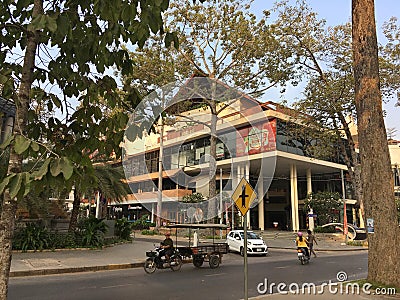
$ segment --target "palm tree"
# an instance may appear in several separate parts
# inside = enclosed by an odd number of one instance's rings
[[[109,164],[101,163],[94,164],[94,172],[91,174],[86,174],[85,178],[81,178],[87,183],[83,185],[81,181],[77,181],[75,186],[73,207],[69,227],[70,232],[74,231],[77,225],[81,198],[84,193],[93,194],[99,192],[102,197],[106,199],[112,199],[116,201],[121,201],[129,194],[129,188],[127,184],[123,182],[124,174],[122,166],[114,167]],[[86,184],[90,181],[90,185]],[[83,186],[89,186],[86,188]]]

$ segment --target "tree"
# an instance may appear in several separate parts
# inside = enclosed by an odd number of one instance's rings
[[[341,197],[338,193],[326,192],[320,192],[316,193],[310,193],[307,197],[306,201],[305,201],[303,209],[305,213],[308,213],[312,207],[314,213],[317,214],[320,225],[326,224],[330,222],[334,222],[336,218],[340,217],[338,212],[341,206],[341,202],[340,201]]]
[[[214,1],[201,5],[182,0],[173,2],[170,10],[166,16],[166,26],[177,33],[178,37],[179,49],[170,48],[160,60],[159,49],[156,43],[158,36],[153,40],[149,40],[140,54],[134,54],[134,60],[140,69],[145,70],[140,66],[158,66],[148,69],[147,74],[139,74],[131,80],[142,80],[150,84],[154,82],[147,79],[154,73],[154,78],[170,79],[171,82],[184,79],[195,73],[194,77],[203,78],[208,82],[208,86],[203,93],[210,97],[197,97],[198,105],[209,108],[211,116],[208,122],[202,124],[210,129],[210,156],[215,158],[217,138],[216,133],[216,124],[219,116],[229,103],[221,101],[216,93],[216,86],[221,83],[227,87],[237,88],[256,97],[261,95],[269,88],[277,86],[283,86],[291,79],[295,84],[296,78],[293,74],[293,68],[292,55],[290,51],[283,51],[279,42],[272,33],[272,27],[267,24],[268,12],[263,20],[257,21],[255,15],[249,12],[250,1]],[[212,159],[210,163],[209,199],[208,220],[216,215],[216,188],[216,162]],[[197,121],[181,114],[179,110],[174,113],[186,119],[188,123]]]
[[[392,17],[389,21],[385,22],[383,28],[383,32],[385,36],[388,41],[385,45],[380,47],[380,56],[385,59],[380,59],[380,72],[382,80],[381,83],[381,89],[384,96],[393,96],[387,93],[388,87],[394,87],[397,92],[397,106],[400,106],[400,27],[397,23],[399,19]],[[389,88],[390,90],[394,88]]]
[[[369,234],[368,271],[368,280],[400,287],[400,262],[399,257],[400,229],[398,225],[397,214],[393,191],[394,187],[382,108],[382,98],[380,90],[378,51],[374,10],[374,0],[352,0],[352,40],[355,89],[355,100],[357,112],[361,165],[361,181],[364,194],[365,210],[366,217],[374,219],[374,234]]]
[[[119,146],[128,117],[121,113],[111,118],[103,118],[101,110],[96,104],[100,98],[104,98],[108,106],[115,107],[120,98],[115,80],[104,73],[112,66],[118,66],[123,74],[128,74],[131,70],[132,63],[126,50],[120,49],[122,42],[143,45],[151,32],[163,31],[162,13],[168,6],[168,0],[158,1],[121,0],[115,1],[50,1],[40,0],[18,1],[5,0],[0,3],[0,28],[2,32],[0,39],[0,61],[2,66],[0,73],[1,96],[7,99],[13,99],[17,107],[13,136],[2,144],[2,148],[10,147],[10,161],[7,174],[0,183],[0,193],[5,195],[1,207],[0,230],[0,263],[3,269],[0,275],[0,299],[5,299],[7,294],[15,216],[17,202],[30,192],[33,187],[40,188],[53,184],[59,186],[63,185],[68,189],[79,182],[83,175],[94,168],[89,156],[96,151],[108,158],[113,153],[118,157],[121,152]],[[41,166],[24,172],[22,168],[23,161],[30,159],[41,161]],[[125,94],[125,102],[133,105],[139,101],[135,92]],[[74,101],[81,104],[75,109]],[[60,114],[55,114],[53,110],[59,110]],[[45,184],[34,184],[41,181]]]
[[[396,135],[397,129],[395,128],[387,128],[386,131],[388,140],[391,141],[389,140],[394,140],[394,138]]]
[[[336,144],[345,163],[354,188],[355,196],[359,203],[362,215],[364,215],[363,200],[363,192],[361,187],[360,162],[356,147],[355,133],[352,129],[357,125],[357,117],[354,99],[354,84],[351,43],[351,23],[326,28],[324,20],[319,20],[317,15],[309,7],[305,1],[299,1],[296,6],[290,6],[284,0],[277,7],[279,13],[276,29],[276,33],[282,42],[290,47],[297,58],[298,66],[304,73],[303,79],[306,83],[304,97],[295,103],[295,108],[305,114],[296,117],[307,127],[320,132],[316,137],[320,144],[313,148],[313,157],[320,158],[326,155],[327,144]],[[384,65],[380,76],[385,84],[384,93],[388,96],[394,95],[398,88],[399,82],[395,72],[391,72],[396,66],[396,62],[391,59],[394,52],[392,48],[385,47],[385,54],[380,56],[381,61]],[[362,222],[359,226],[364,227]]]

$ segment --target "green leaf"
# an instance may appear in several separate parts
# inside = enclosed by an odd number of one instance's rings
[[[38,143],[33,141],[32,140],[30,147],[31,145],[31,149],[35,152],[38,152],[40,148],[39,147]]]
[[[15,142],[14,149],[17,154],[21,154],[26,151],[29,147],[31,143],[31,140],[28,139],[21,135],[17,135],[15,138]]]
[[[43,164],[39,169],[39,170],[33,173],[34,179],[36,180],[40,180],[46,175],[48,171],[48,167],[50,163],[52,160],[52,158],[49,158],[45,160]]]
[[[42,14],[41,14],[37,16],[36,16],[28,26],[27,28],[31,31],[44,29],[46,24],[46,16]]]
[[[9,186],[10,192],[10,196],[11,198],[15,198],[18,194],[20,192],[22,180],[24,174],[22,173],[17,173],[19,174],[15,174],[15,176],[11,178],[11,180]]]
[[[135,141],[138,135],[138,127],[136,125],[130,124],[132,125],[129,125],[125,132],[125,134],[128,140],[132,142]]]
[[[3,193],[6,187],[9,183],[10,179],[14,177],[15,175],[16,174],[12,174],[3,179],[0,183],[0,194],[4,194]]]
[[[57,24],[56,19],[55,19],[52,17],[47,15],[45,16],[46,18],[46,27],[52,32],[56,32],[57,28]]]
[[[32,180],[29,173],[27,171],[25,174],[24,184],[24,188],[25,188],[23,196],[24,196],[24,197],[28,195],[30,191],[31,183]]]
[[[66,180],[70,179],[73,173],[74,167],[73,169],[73,165],[69,159],[65,157],[62,157],[60,161],[60,165],[63,175],[65,179]]]
[[[8,137],[3,142],[0,146],[0,149],[4,150],[4,149],[8,147],[14,138],[14,136],[12,135],[8,135]]]
[[[50,172],[54,177],[58,176],[61,172],[62,169],[60,161],[60,158],[56,158],[51,161],[50,168]]]

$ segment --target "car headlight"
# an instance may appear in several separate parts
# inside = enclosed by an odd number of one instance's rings
[[[249,246],[253,245],[252,244],[252,243],[248,241],[247,244]]]

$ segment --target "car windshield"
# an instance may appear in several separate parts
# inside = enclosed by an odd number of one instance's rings
[[[260,237],[256,234],[253,232],[247,232],[247,238],[250,239],[260,239]],[[240,232],[241,237],[244,238],[244,232]]]

